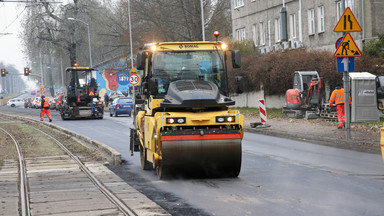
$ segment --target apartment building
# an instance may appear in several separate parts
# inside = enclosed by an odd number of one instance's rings
[[[384,32],[384,0],[281,0],[231,0],[232,24],[233,38],[236,40],[252,40],[261,54],[283,49],[307,48],[328,50],[335,53],[335,41],[344,35],[338,32],[332,32],[343,13],[342,7],[344,2],[345,8],[349,6],[362,28],[362,32],[353,32],[351,34],[358,47],[362,50],[362,43],[375,37],[379,34]],[[287,40],[282,40],[281,33],[282,21],[280,12],[286,9]]]

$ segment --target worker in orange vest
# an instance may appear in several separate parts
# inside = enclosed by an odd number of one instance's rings
[[[48,116],[49,120],[49,122],[52,122],[52,117],[49,111],[49,99],[43,95],[41,97],[42,101],[41,99],[41,111],[40,115],[41,117],[41,121],[44,121],[44,115],[46,114]]]
[[[334,103],[336,106],[338,117],[338,129],[343,129],[341,128],[345,127],[345,117],[344,98],[344,90],[341,86],[340,84],[337,84],[335,89],[332,93],[329,102],[329,106],[331,107]],[[351,99],[350,96],[349,99]]]

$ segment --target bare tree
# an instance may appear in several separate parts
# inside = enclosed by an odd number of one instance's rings
[[[133,14],[140,24],[141,29],[146,30],[143,26],[149,26],[148,32],[140,31],[147,36],[144,40],[149,41],[157,40],[160,41],[202,41],[201,12],[201,8],[200,1],[194,0],[161,0],[153,1],[133,0],[132,2]],[[230,14],[230,1],[220,0],[215,1],[211,0],[204,0],[204,17],[205,29],[208,30],[206,34],[211,36],[214,30],[221,30],[223,35],[229,36],[231,31]],[[212,39],[210,36],[206,38]]]
[[[52,4],[45,2],[30,4],[27,8],[28,15],[24,21],[24,30],[23,39],[25,46],[25,51],[28,55],[35,72],[39,71],[43,76],[44,82],[50,81],[52,75],[52,84],[59,83],[60,63],[63,62],[64,68],[76,61],[81,65],[87,65],[89,61],[87,25],[83,23],[89,24],[92,52],[92,60],[97,64],[113,58],[130,55],[129,25],[128,18],[128,0],[121,0],[113,4],[105,0],[89,0],[85,1],[73,0],[68,4]],[[201,8],[200,1],[194,0],[131,0],[131,15],[133,47],[138,48],[145,43],[156,41],[202,41],[201,17]],[[210,40],[215,39],[211,36],[214,30],[220,30],[223,36],[231,35],[230,16],[230,2],[225,0],[204,0],[204,10],[206,38]],[[69,16],[85,23],[68,20]]]
[[[55,68],[57,73],[59,72],[57,64],[63,62],[65,66],[72,65],[75,61],[85,66],[90,61],[88,40],[87,27],[84,23],[88,24],[90,29],[92,51],[92,57],[97,63],[105,60],[104,54],[105,46],[104,41],[111,41],[103,38],[102,34],[104,26],[99,23],[107,25],[104,21],[104,17],[113,13],[96,0],[82,1],[74,0],[69,4],[58,6],[44,2],[40,4],[32,4],[28,9],[28,15],[24,22],[24,32],[23,39],[26,50],[32,63],[35,62],[35,66],[40,69],[41,73],[46,73],[44,69],[47,64],[49,68]],[[69,17],[77,19],[74,21],[68,20]],[[48,77],[47,81],[51,80]]]

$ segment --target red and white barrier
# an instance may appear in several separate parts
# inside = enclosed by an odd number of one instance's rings
[[[260,99],[259,102],[259,107],[261,122],[263,124],[265,124],[267,120],[267,114],[265,106],[265,102],[264,99]]]

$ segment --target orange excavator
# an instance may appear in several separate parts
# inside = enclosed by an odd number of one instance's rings
[[[320,114],[322,109],[322,105],[325,101],[325,97],[324,84],[319,75],[317,71],[295,71],[294,74],[293,85],[293,89],[287,89],[285,97],[285,105],[283,108],[283,112],[287,117],[294,118],[301,118],[305,115],[307,119],[308,118],[317,118]]]

